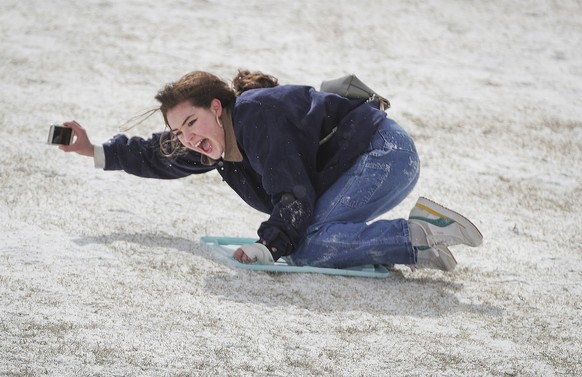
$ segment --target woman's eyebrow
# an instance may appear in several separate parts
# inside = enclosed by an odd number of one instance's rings
[[[187,117],[186,117],[184,121],[180,127],[180,128],[186,124],[189,119],[195,115],[193,112],[192,114],[191,114]]]
[[[175,129],[170,128],[171,131],[175,133],[179,131],[187,122],[191,117],[195,115],[194,113],[186,117],[181,126]]]

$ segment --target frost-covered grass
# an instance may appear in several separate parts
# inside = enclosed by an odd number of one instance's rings
[[[582,374],[582,260],[581,193],[582,127],[582,7],[579,1],[492,1],[488,2],[430,1],[179,1],[5,1],[0,2],[0,130],[0,375],[13,376],[182,376],[217,375],[302,376],[313,375],[348,376],[573,376]],[[453,248],[460,266],[451,274],[398,267],[387,280],[292,274],[273,274],[231,269],[196,242],[204,234],[252,237],[265,217],[246,207],[214,173],[172,181],[144,180],[121,173],[95,170],[90,159],[65,154],[44,144],[50,122],[75,119],[87,128],[94,143],[108,140],[127,119],[154,104],[152,97],[161,86],[194,69],[210,70],[229,80],[239,68],[259,69],[277,76],[282,83],[320,84],[321,80],[354,73],[393,102],[389,114],[414,135],[422,162],[422,177],[412,196],[384,218],[406,217],[417,196],[424,195],[466,214],[486,235],[481,249]],[[129,132],[145,136],[162,128],[158,117]]]

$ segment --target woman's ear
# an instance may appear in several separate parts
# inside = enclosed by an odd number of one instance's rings
[[[215,98],[211,101],[210,107],[211,109],[217,117],[220,117],[222,112],[222,105],[220,100]]]

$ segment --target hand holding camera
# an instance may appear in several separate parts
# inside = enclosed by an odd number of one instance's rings
[[[49,132],[48,143],[54,145],[59,145],[59,149],[60,149],[66,152],[74,152],[84,156],[93,157],[94,155],[94,148],[89,138],[85,129],[75,121],[66,122],[61,125],[51,125]]]

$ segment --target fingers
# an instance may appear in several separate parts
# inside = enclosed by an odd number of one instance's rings
[[[233,254],[234,259],[242,263],[249,264],[254,263],[257,261],[257,257],[252,259],[247,256],[242,249],[238,248]]]
[[[72,129],[75,131],[79,131],[83,130],[84,132],[84,129],[80,124],[73,120],[73,121],[65,122],[62,124],[68,127],[74,128]]]
[[[70,121],[68,122],[64,122],[63,125],[72,128],[74,135],[74,140],[72,144],[68,145],[62,145],[58,147],[65,152],[75,152],[81,155],[92,157],[94,154],[94,148],[88,136],[86,131],[80,124],[75,121]]]
[[[87,140],[88,140],[87,133],[85,129],[78,123],[75,121],[69,121],[71,122],[66,122],[62,124],[66,126],[72,128],[74,134],[76,139],[74,143],[72,144],[76,144],[81,143]]]

